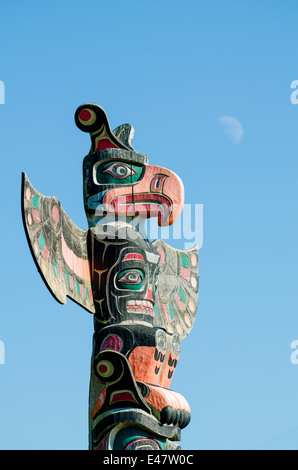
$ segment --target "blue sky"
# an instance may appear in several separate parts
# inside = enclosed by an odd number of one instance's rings
[[[297,298],[297,196],[298,106],[291,103],[291,81],[298,80],[297,27],[298,2],[217,0],[205,1],[90,1],[85,4],[79,1],[25,2],[12,0],[1,6],[0,31],[0,79],[5,85],[5,104],[0,104],[1,202],[2,207],[0,340],[5,346],[5,364],[0,364],[0,449],[88,449],[87,413],[92,329],[92,316],[70,301],[64,307],[55,302],[40,279],[28,248],[22,224],[20,205],[21,172],[26,171],[33,185],[43,194],[57,196],[73,221],[83,229],[87,228],[82,195],[82,160],[89,150],[89,137],[76,128],[73,117],[77,107],[84,102],[94,102],[106,109],[112,128],[129,121],[135,128],[134,149],[148,155],[150,163],[167,167],[179,174],[184,183],[187,204],[204,204],[204,242],[200,252],[200,293],[198,315],[192,333],[182,344],[182,353],[171,387],[186,396],[192,408],[192,422],[182,433],[182,449],[298,449],[297,399],[298,367],[291,363],[291,342],[298,339]],[[231,130],[223,116],[233,117],[244,131]]]

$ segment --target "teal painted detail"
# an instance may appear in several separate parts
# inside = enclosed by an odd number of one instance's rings
[[[90,297],[89,290],[90,289],[86,288],[86,294],[89,301],[90,301]]]
[[[70,281],[69,274],[66,268],[65,267],[65,271],[67,283],[70,288]]]
[[[131,450],[130,446],[138,440],[141,439],[147,439],[152,440],[159,445],[161,450],[166,450],[166,438],[159,437],[139,428],[128,427],[119,431],[116,436],[114,443],[114,450],[125,450],[123,449]]]
[[[56,262],[54,259],[53,263],[54,267],[54,272],[57,279],[58,279],[58,267]]]
[[[144,277],[144,273],[139,269],[127,269],[118,273],[116,279],[116,285],[118,289],[125,290],[141,290],[143,286]]]
[[[98,184],[107,184],[128,185],[136,183],[141,180],[144,174],[145,170],[145,166],[138,164],[133,164],[118,160],[120,161],[111,161],[103,163],[96,168],[96,178]]]
[[[178,293],[183,303],[186,304],[187,302],[187,298],[185,293],[181,287],[180,285],[179,288]]]
[[[39,203],[40,197],[35,195],[33,195],[32,198],[32,204],[35,209],[38,209],[39,205]]]
[[[157,318],[159,314],[158,309],[156,304],[155,303],[154,308],[155,318]]]
[[[190,261],[187,255],[180,253],[181,261],[181,263],[184,268],[189,269],[190,267]]]
[[[43,251],[43,250],[45,246],[45,242],[43,234],[41,233],[40,237],[39,238],[39,245],[41,250]]]
[[[168,305],[168,309],[171,320],[174,320],[174,316],[175,317],[173,308],[172,303],[169,303]]]
[[[76,281],[76,285],[78,294],[80,295],[80,286],[78,282],[79,281]]]

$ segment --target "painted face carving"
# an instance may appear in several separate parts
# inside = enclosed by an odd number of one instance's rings
[[[83,163],[83,182],[84,204],[86,214],[89,226],[93,227],[108,214],[116,216],[117,212],[111,209],[106,202],[106,195],[114,188],[118,188],[129,187],[132,192],[132,186],[136,185],[143,177],[145,170],[145,165],[147,161],[146,157],[135,152],[122,149],[106,149],[101,151],[92,153],[86,156]]]
[[[95,236],[93,237],[94,250],[98,255],[94,262],[93,276],[94,296],[95,303],[98,312],[96,316],[99,321],[105,321],[109,318],[109,323],[119,323],[132,321],[153,323],[158,311],[155,308],[155,295],[160,256],[155,248],[149,243],[142,239],[141,245],[132,240],[102,241]]]
[[[114,148],[92,153],[85,157],[83,165],[84,193],[84,204],[89,226],[93,227],[107,216],[120,217],[128,222],[139,216],[145,219],[158,216],[158,223],[162,226],[171,225],[181,213],[184,199],[184,189],[180,178],[170,170],[157,166],[146,165],[147,161],[145,156],[127,150]]]
[[[155,317],[154,304],[155,306],[155,293],[158,267],[159,255],[152,252],[145,251],[131,247],[123,249],[116,264],[113,268],[110,274],[110,278],[113,282],[111,284],[110,299],[110,303],[115,306],[120,314],[127,319],[134,319],[147,320]],[[148,258],[153,260],[149,262]]]

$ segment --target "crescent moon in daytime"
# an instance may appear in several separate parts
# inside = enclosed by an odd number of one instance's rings
[[[234,144],[239,144],[241,141],[243,137],[243,129],[242,125],[239,120],[232,116],[221,116],[218,120],[219,123],[225,133]]]

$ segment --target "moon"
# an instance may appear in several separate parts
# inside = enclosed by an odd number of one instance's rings
[[[242,125],[239,120],[232,116],[221,116],[218,120],[219,123],[225,133],[234,144],[239,144],[241,141],[243,137],[243,129]]]

